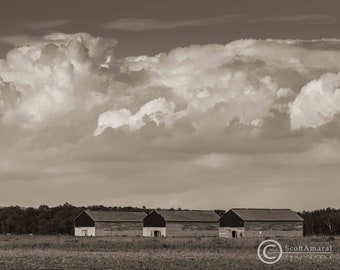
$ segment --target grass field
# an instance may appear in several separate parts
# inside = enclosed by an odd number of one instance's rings
[[[332,245],[333,254],[329,258],[306,255],[289,256],[284,254],[279,262],[273,265],[266,265],[257,258],[257,248],[262,239],[256,239],[183,238],[172,238],[112,237],[78,238],[71,236],[0,236],[0,269],[69,269],[73,270],[84,269],[172,269],[293,269],[340,269],[340,239],[329,241],[324,238],[277,239],[282,246],[288,244],[292,246],[306,245],[313,246],[327,246]]]

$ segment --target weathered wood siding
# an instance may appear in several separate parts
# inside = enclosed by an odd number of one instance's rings
[[[295,231],[293,230],[302,231],[303,229],[303,222],[299,222],[281,221],[273,221],[267,222],[269,221],[250,222],[246,221],[244,225],[246,231],[251,231],[256,230],[254,231],[261,230],[271,230],[290,231]]]
[[[143,223],[141,222],[96,222],[95,226],[96,228],[95,232],[96,236],[142,236],[143,232]]]
[[[204,222],[167,222],[166,225],[166,236],[216,236],[216,238],[219,234],[219,227],[217,222],[212,223]]]
[[[296,237],[303,236],[303,222],[296,222],[282,221],[268,222],[261,221],[257,222],[245,222],[245,237],[270,237],[274,236],[291,237]]]
[[[303,236],[303,232],[301,231],[260,231],[245,231],[244,237],[301,237]]]

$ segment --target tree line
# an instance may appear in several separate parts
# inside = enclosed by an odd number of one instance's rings
[[[133,207],[108,207],[99,205],[84,207],[77,207],[67,203],[66,204],[54,207],[50,207],[46,205],[42,205],[37,208],[25,208],[17,206],[13,206],[0,208],[0,234],[37,234],[42,235],[73,234],[74,230],[74,220],[84,209],[95,211],[148,211],[145,207],[141,208]]]
[[[297,212],[304,220],[304,233],[306,236],[315,235],[340,235],[340,209],[330,208],[325,208],[325,209]]]
[[[97,205],[85,207],[84,206],[78,207],[66,203],[62,205],[54,207],[50,207],[46,205],[42,205],[37,208],[30,207],[26,208],[16,206],[4,207],[0,208],[0,234],[28,234],[51,235],[59,235],[57,234],[69,235],[73,234],[74,219],[78,216],[80,212],[86,209],[94,211],[143,211],[147,213],[152,210],[143,206],[142,208],[136,207],[122,207],[116,206],[110,207],[101,205]],[[306,236],[317,235],[340,235],[340,209],[329,208],[311,211],[304,211],[297,213],[305,220],[304,225],[304,232]],[[224,211],[220,210],[215,210],[219,215],[223,215]],[[173,208],[168,210],[174,210]]]

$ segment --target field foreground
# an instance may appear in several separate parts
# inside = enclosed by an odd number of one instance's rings
[[[160,238],[156,239],[137,237],[138,238],[122,237],[78,238],[70,236],[0,236],[0,269],[70,269],[74,270],[81,269],[165,269],[257,269],[340,269],[340,239],[329,241],[324,238],[277,239],[283,247],[285,244],[294,245],[327,246],[332,245],[333,254],[329,257],[302,255],[289,256],[284,254],[278,263],[271,265],[266,265],[257,258],[257,248],[262,239],[230,239],[208,238]]]

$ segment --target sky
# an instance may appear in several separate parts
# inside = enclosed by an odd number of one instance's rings
[[[340,140],[340,20],[336,1],[205,1],[201,0],[161,1],[83,1],[33,1],[4,1],[0,13],[0,205],[38,206],[44,204],[55,206],[66,202],[77,205],[145,206],[149,208],[226,209],[234,207],[289,208],[300,211],[332,207],[339,208]]]

